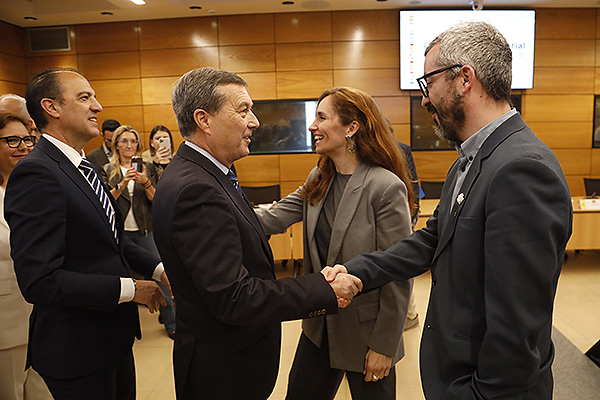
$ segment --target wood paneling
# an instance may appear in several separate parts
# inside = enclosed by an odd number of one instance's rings
[[[305,154],[300,154],[280,155],[280,173],[281,181],[296,182],[304,182],[310,172],[317,164],[319,155],[315,153],[309,153]]]
[[[394,124],[410,124],[410,97],[376,97],[375,100],[380,106],[384,115]]]
[[[268,43],[274,43],[275,34],[274,31],[274,18],[273,14],[255,14],[249,15],[224,16],[218,17],[219,31],[219,45],[261,44]]]
[[[26,82],[25,62],[24,58],[13,54],[5,53],[0,52],[0,75],[1,79],[8,81],[20,83]]]
[[[333,69],[333,52],[331,43],[293,43],[289,44],[276,44],[276,71],[305,70]]]
[[[591,175],[595,177],[600,177],[600,149],[592,149],[592,160]]]
[[[551,148],[587,148],[591,147],[592,139],[592,120],[583,122],[528,122],[528,124],[533,131],[545,144]]]
[[[195,18],[184,18],[157,20],[139,21],[139,46],[141,50],[162,49],[167,49],[191,47],[218,46],[218,26],[216,17],[199,17]]]
[[[353,69],[376,68],[399,68],[399,41],[354,41],[352,42],[333,42],[333,61],[334,69]]]
[[[0,40],[0,52],[4,52],[18,56],[23,57],[24,51],[25,41],[24,43],[25,34],[23,29],[8,23],[0,21],[0,36],[3,40]]]
[[[207,66],[219,68],[218,55],[218,47],[203,47],[201,48],[171,49],[159,50],[150,50],[140,51],[141,75],[143,77],[180,76],[193,69]]]
[[[224,46],[220,47],[219,56],[219,65],[221,69],[234,72],[269,72],[275,70],[275,48],[273,44],[267,44],[265,45]]]
[[[174,135],[172,127],[176,127],[178,129],[176,118],[173,110],[170,104],[161,104],[159,105],[144,105],[143,110],[144,126],[143,130],[147,131],[151,131],[152,128],[157,125],[164,125],[170,128],[170,129]]]
[[[378,10],[374,11],[364,10],[359,11],[340,11],[332,13],[332,21],[333,41],[374,40],[398,40],[399,36],[399,16],[397,10]]]
[[[29,79],[39,72],[47,68],[60,67],[69,67],[79,69],[78,67],[77,56],[73,54],[66,54],[68,55],[47,56],[29,57],[25,58],[27,80]]]
[[[565,67],[570,66],[575,67],[579,66],[586,67],[593,67],[595,64],[595,58],[596,40],[592,39],[578,40],[561,39],[553,40],[549,39],[547,40],[536,40],[535,45],[535,59],[534,61],[535,67],[545,66],[558,67]]]
[[[130,78],[139,78],[140,74],[140,57],[139,52],[120,52],[118,53],[84,54],[78,54],[78,60],[79,70],[85,75],[88,80],[115,79]]]
[[[268,72],[266,73],[241,73],[239,74],[246,82],[248,86],[248,91],[253,100],[269,100],[277,98],[276,79],[276,72]]]
[[[389,68],[387,69],[374,69],[360,70],[356,69],[342,70],[334,70],[334,86],[348,86],[360,89],[368,93],[373,96],[408,96],[408,92],[402,92],[399,88],[399,72],[397,68]]]
[[[138,51],[138,23],[134,21],[132,22],[119,22],[77,25],[74,27],[76,34],[78,54],[89,53],[108,53],[124,51]]]
[[[0,95],[10,93],[19,95],[23,97],[25,96],[26,90],[26,84],[24,83],[20,83],[10,82],[2,80],[0,80]]]
[[[291,13],[275,14],[275,39],[277,43],[308,42],[330,42],[332,39],[331,16],[331,12],[314,12],[310,13]]]
[[[566,178],[569,188],[571,196],[585,196],[585,189],[583,180],[584,176],[582,175],[567,175]]]
[[[110,106],[104,107],[103,112],[99,116],[99,120],[103,121],[109,119],[114,119],[118,121],[123,125],[130,125],[140,132],[144,130],[143,119],[143,113],[142,106]]]
[[[171,104],[171,92],[173,87],[180,77],[175,77],[141,78],[142,99],[144,104]]]
[[[585,39],[596,38],[596,28],[597,10],[592,8],[570,9],[546,8],[546,9],[536,9],[536,40],[541,39]]]
[[[437,180],[441,181],[445,180],[448,170],[457,157],[457,153],[454,151],[413,151],[413,156],[418,174],[420,180]]]
[[[304,184],[305,180],[300,180],[296,181],[282,181],[280,185],[282,198],[295,191],[302,185]],[[305,179],[308,177],[308,173],[305,177]]]
[[[538,121],[542,122],[555,121],[591,121],[593,116],[593,95],[563,95],[559,96],[547,95],[529,95],[522,98],[524,109],[524,117],[526,121]]]
[[[539,67],[535,69],[534,78],[534,89],[526,92],[528,94],[593,94],[595,87],[595,78],[596,68],[592,67]]]
[[[565,175],[591,175],[591,159],[592,153],[591,149],[552,149],[559,161]]]
[[[410,129],[410,124],[392,124],[394,136],[395,136],[396,140],[409,145],[411,144]]]
[[[257,183],[266,182],[272,182],[279,183],[280,178],[279,155],[250,155],[235,162],[236,169],[239,179],[242,184],[249,183],[253,183],[253,186],[257,186]]]
[[[324,70],[322,71],[306,71],[284,72],[278,72],[277,77],[277,93],[279,99],[294,98],[316,98],[325,90],[333,87],[333,81],[330,70]]]
[[[120,80],[110,80],[90,81],[90,84],[96,93],[96,97],[103,107],[110,106],[120,106],[141,105],[142,103],[141,88],[140,79],[122,79]]]

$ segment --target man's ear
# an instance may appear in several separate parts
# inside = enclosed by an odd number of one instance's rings
[[[57,118],[61,117],[60,116],[60,111],[57,106],[57,101],[53,99],[47,98],[43,98],[40,103],[42,109],[52,117]]]
[[[461,82],[461,86],[463,93],[471,90],[477,78],[474,69],[469,65],[464,65],[461,69],[460,74]]]
[[[360,126],[360,125],[357,121],[353,120],[346,128],[346,136],[348,136],[352,137],[358,130]]]
[[[210,134],[210,116],[205,110],[201,109],[196,109],[193,114],[194,120],[196,124],[202,132],[204,132],[208,134]]]

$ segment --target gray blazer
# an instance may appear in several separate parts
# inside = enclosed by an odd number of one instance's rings
[[[332,229],[331,239],[326,264],[332,266],[337,262],[344,262],[364,252],[383,250],[411,233],[411,220],[405,185],[399,178],[388,170],[359,163],[347,184],[342,196]],[[321,344],[326,317],[327,323],[331,367],[348,371],[363,372],[365,356],[369,348],[379,353],[391,356],[393,365],[404,356],[403,332],[412,285],[412,280],[393,283],[356,297],[346,309],[340,309],[338,314],[304,320],[302,326],[305,334],[317,347]],[[299,196],[299,188],[269,209],[256,209],[257,214],[267,234],[279,233],[297,221],[303,221],[304,235],[304,274],[316,273],[321,270],[315,239],[316,224],[323,205],[323,200],[311,205]],[[312,179],[317,171],[316,167],[310,174],[307,181]]]

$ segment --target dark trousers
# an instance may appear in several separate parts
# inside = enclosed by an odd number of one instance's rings
[[[132,352],[130,351],[120,364],[115,367],[91,375],[70,379],[57,379],[41,375],[55,400],[136,400],[135,370],[134,361]]]
[[[327,337],[324,337],[321,348],[314,345],[302,332],[288,380],[288,386],[286,400],[333,400],[345,373],[353,400],[394,400],[396,391],[395,366],[391,368],[388,376],[376,382],[364,382],[364,374],[355,372],[330,368],[329,349]]]

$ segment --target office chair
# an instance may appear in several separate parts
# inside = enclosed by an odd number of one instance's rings
[[[280,200],[281,195],[280,192],[280,184],[275,185],[261,186],[242,186],[242,189],[248,199],[252,205],[265,204]]]
[[[425,195],[422,199],[438,199],[440,198],[444,181],[421,181],[420,184],[423,191]]]
[[[583,178],[584,180],[584,184],[587,196],[600,196],[600,179],[590,178]]]

